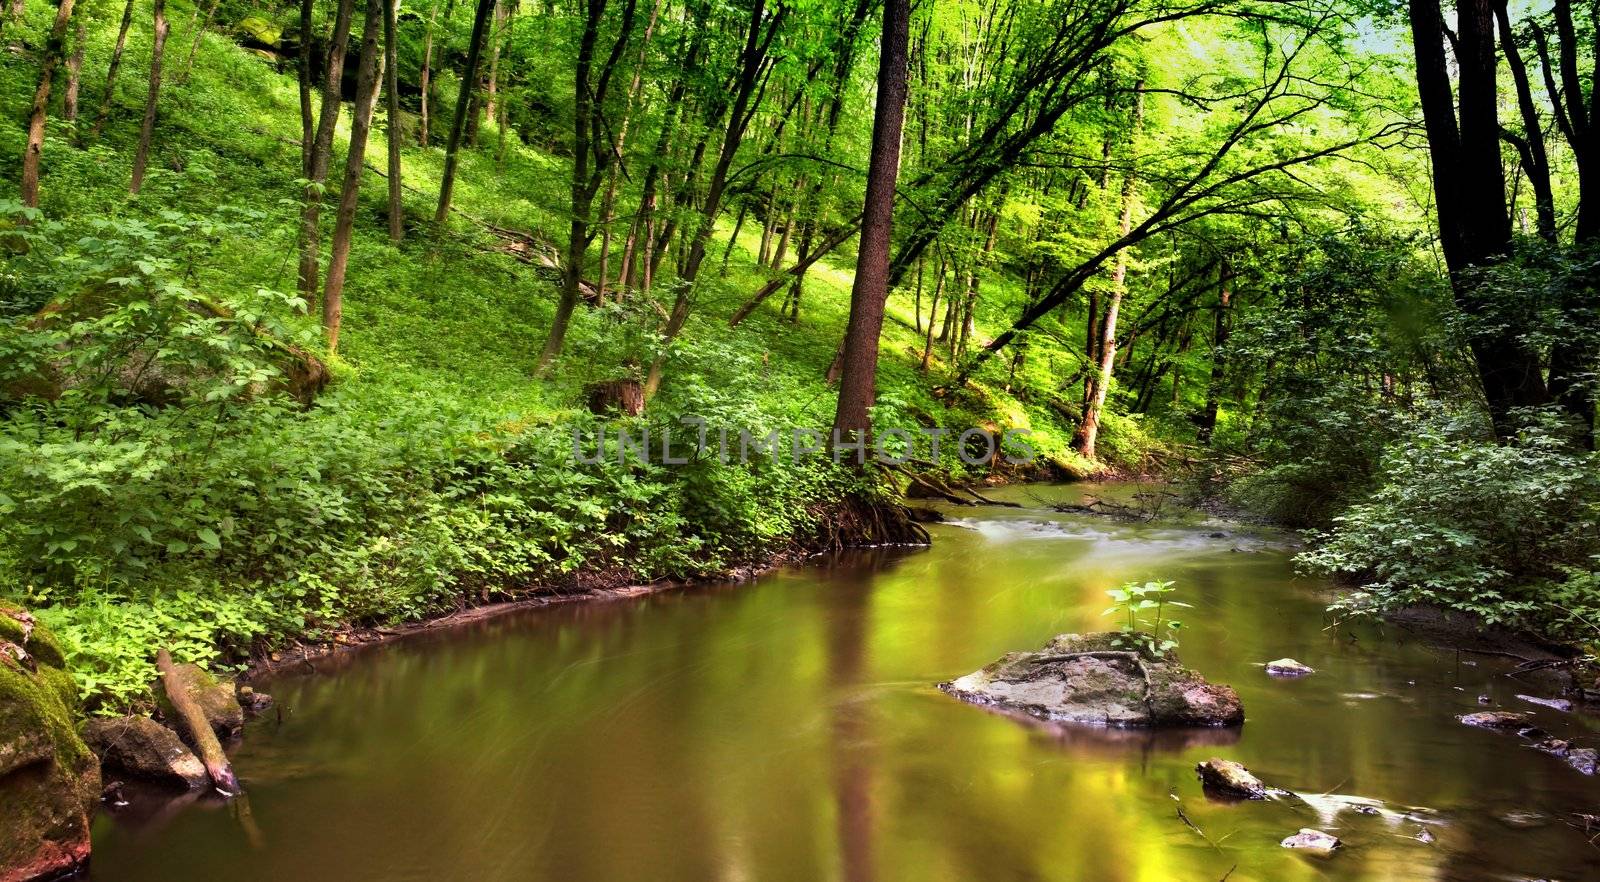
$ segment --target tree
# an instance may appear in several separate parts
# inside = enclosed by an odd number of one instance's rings
[[[320,257],[320,211],[324,188],[331,159],[333,139],[342,102],[342,79],[355,0],[337,0],[336,14],[326,57],[320,109],[310,154],[300,233],[300,251],[299,280],[300,292],[313,303],[317,294]]]
[[[74,7],[74,0],[58,0],[56,16],[41,56],[39,77],[31,110],[21,173],[20,193],[22,205],[29,207],[38,207],[40,167],[49,105],[49,100],[55,69],[63,62],[66,37]]]
[[[396,35],[399,0],[382,0],[385,7],[384,28],[385,89],[387,96],[386,118],[387,142],[388,210],[389,234],[391,242],[399,244],[404,238],[403,213],[403,188],[401,164],[401,133]]]
[[[105,88],[101,101],[90,135],[89,141],[96,141],[100,137],[114,99],[116,80],[126,44],[126,39],[132,23],[134,8],[134,0],[126,0],[117,36],[109,63]]]
[[[454,119],[447,143],[446,158],[435,217],[435,224],[443,224],[448,216],[459,159],[458,154],[473,102],[478,69],[489,21],[495,5],[495,0],[478,0]]]
[[[369,0],[363,25],[363,38],[358,64],[358,83],[343,183],[330,248],[330,257],[322,307],[323,323],[329,351],[336,353],[342,317],[342,295],[348,267],[348,259],[361,185],[365,171],[365,152],[381,80],[382,51],[379,42],[386,8],[393,0]]]
[[[850,314],[845,334],[838,400],[833,425],[835,437],[866,440],[871,428],[869,409],[875,398],[878,352],[885,305],[890,288],[889,274],[895,198],[907,88],[910,0],[886,0],[877,82],[878,86],[856,273],[852,288]]]
[[[154,33],[148,90],[139,138],[134,158],[129,190],[131,195],[137,195],[142,186],[157,117],[165,43],[167,38],[170,24],[165,14],[165,0],[153,0]]]

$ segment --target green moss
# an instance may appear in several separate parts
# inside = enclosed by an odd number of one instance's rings
[[[39,664],[59,668],[65,667],[65,654],[59,641],[49,629],[36,622],[30,633],[18,617],[27,615],[23,608],[0,600],[0,642],[9,642],[22,646]]]

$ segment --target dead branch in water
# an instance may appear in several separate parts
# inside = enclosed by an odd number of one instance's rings
[[[186,731],[214,786],[225,794],[236,795],[241,791],[230,764],[208,720],[193,695],[191,678],[175,664],[168,650],[164,648],[157,652],[156,664],[161,676],[163,689],[177,714],[181,726]]]

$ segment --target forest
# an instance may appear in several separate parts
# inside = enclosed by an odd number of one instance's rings
[[[1318,580],[1330,627],[1425,609],[1558,648],[1577,685],[1600,652],[1600,79],[1600,4],[1539,0],[6,0],[0,15],[0,395],[0,600],[55,634],[75,707],[103,716],[155,708],[158,650],[226,677],[306,648],[341,645],[487,606],[744,576],[853,547],[926,543],[932,526],[1038,485],[1161,488],[1057,509],[1097,518],[1155,518],[1160,501],[1292,534],[1285,580]],[[711,438],[805,429],[812,455],[709,456]],[[623,432],[647,437],[646,456],[580,455],[580,441]]]

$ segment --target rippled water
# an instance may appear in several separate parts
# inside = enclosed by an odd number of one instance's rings
[[[1392,628],[1327,628],[1325,584],[1295,577],[1283,542],[1231,526],[1160,527],[1050,512],[1038,500],[1128,490],[1079,486],[1001,491],[1028,509],[949,509],[956,522],[935,526],[932,550],[852,554],[745,584],[688,589],[635,600],[541,608],[360,653],[317,673],[268,683],[285,713],[255,721],[234,756],[249,802],[164,804],[136,795],[128,808],[97,820],[93,876],[105,880],[404,879],[740,882],[911,880],[1271,880],[1600,878],[1600,851],[1570,821],[1571,812],[1600,813],[1600,784],[1507,736],[1465,728],[1453,716],[1479,709],[1478,694],[1535,714],[1547,729],[1593,742],[1593,722],[1516,700],[1532,687],[1496,675],[1506,666],[1421,643]],[[1183,660],[1240,692],[1249,718],[1241,730],[1160,734],[1039,728],[951,700],[932,686],[1065,631],[1106,629],[1104,591],[1127,579],[1173,578],[1189,602]],[[1299,801],[1213,803],[1202,794],[1192,766],[1212,754],[1238,760]],[[1279,848],[1277,841],[1306,825],[1333,831],[1349,846],[1326,860]],[[1304,680],[1269,680],[1259,665],[1288,655],[1319,669]]]

